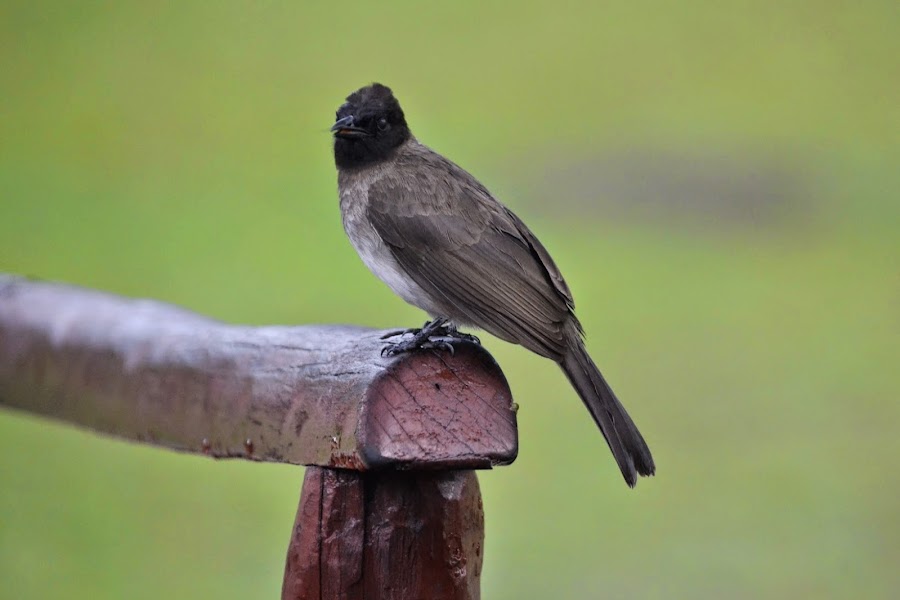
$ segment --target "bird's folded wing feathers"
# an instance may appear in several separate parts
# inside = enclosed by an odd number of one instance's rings
[[[469,174],[462,172],[466,177],[452,177],[405,180],[403,175],[386,177],[372,184],[369,190],[368,217],[371,224],[390,249],[395,259],[418,285],[448,309],[448,317],[460,319],[509,341],[520,344],[542,355],[558,360],[565,351],[564,324],[573,319],[571,294],[556,266],[545,250],[518,218],[490,196]]]

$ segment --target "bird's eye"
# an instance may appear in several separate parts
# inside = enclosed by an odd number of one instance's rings
[[[377,120],[377,127],[380,131],[384,131],[388,129],[389,125],[387,119],[383,117]]]

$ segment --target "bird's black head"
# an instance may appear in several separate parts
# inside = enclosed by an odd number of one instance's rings
[[[334,135],[334,149],[336,165],[340,168],[353,168],[375,163],[387,159],[397,147],[410,138],[411,134],[407,126],[402,109],[389,88],[377,82],[355,91],[337,111],[335,124],[331,129]]]

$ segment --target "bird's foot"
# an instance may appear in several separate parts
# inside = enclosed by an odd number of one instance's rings
[[[422,340],[415,338],[402,342],[394,343],[390,343],[384,346],[381,351],[382,356],[392,357],[403,353],[429,349],[446,350],[452,355],[456,352],[452,343],[459,340],[442,336],[432,336]]]
[[[412,338],[404,341],[388,343],[383,347],[381,352],[382,356],[392,356],[421,349],[437,349],[446,350],[452,354],[455,352],[453,343],[466,342],[480,345],[480,341],[476,336],[459,332],[456,327],[445,318],[438,318],[424,324],[423,328],[416,328],[391,331],[381,337],[383,339],[411,334]]]

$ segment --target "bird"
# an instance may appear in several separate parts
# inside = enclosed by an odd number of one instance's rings
[[[402,299],[433,317],[421,328],[388,334],[411,333],[395,343],[387,342],[383,353],[394,354],[425,348],[451,347],[457,341],[478,341],[473,335],[460,333],[458,327],[475,327],[558,363],[600,429],[629,488],[635,486],[638,476],[652,476],[656,467],[647,443],[588,353],[570,289],[548,251],[521,219],[492,195],[474,176],[417,140],[408,127],[403,110],[390,88],[377,82],[354,91],[338,109],[332,131],[342,223],[347,236],[365,265]]]

